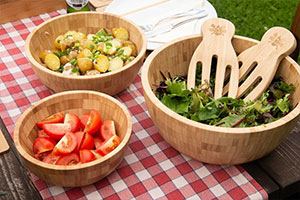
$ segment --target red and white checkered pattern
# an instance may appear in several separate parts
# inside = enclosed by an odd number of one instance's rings
[[[111,174],[102,180],[89,186],[74,188],[66,188],[48,184],[32,174],[33,181],[44,199],[99,199],[103,198],[112,199],[223,199],[267,199],[267,192],[240,166],[220,166],[201,163],[186,156],[173,149],[160,135],[149,116],[142,93],[141,81],[139,74],[133,83],[124,91],[115,97],[126,105],[132,115],[133,127],[133,133],[124,159],[120,166]],[[14,125],[21,114],[33,103],[52,94],[39,80],[25,57],[24,48],[25,40],[28,35],[37,25],[50,18],[61,14],[65,14],[65,10],[60,10],[55,12],[0,25],[0,76],[2,81],[0,85],[0,114],[12,137]]]

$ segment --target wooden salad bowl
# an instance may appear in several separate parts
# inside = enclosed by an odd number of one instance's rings
[[[298,103],[300,100],[300,68],[296,62],[289,57],[284,58],[280,64],[276,76],[282,77],[285,82],[294,84],[296,89],[291,96],[294,109],[284,117],[274,122],[264,125],[248,128],[226,128],[207,125],[190,120],[174,112],[163,104],[154,94],[156,88],[153,84],[157,85],[163,80],[160,71],[166,75],[169,71],[172,76],[179,75],[187,75],[189,65],[192,55],[202,39],[199,35],[195,36],[188,36],[164,45],[153,52],[147,59],[142,70],[142,84],[146,103],[151,117],[155,125],[164,139],[173,147],[180,152],[200,161],[213,164],[220,164],[231,165],[244,163],[258,159],[268,154],[276,148],[287,136],[291,131],[299,118],[300,106]],[[245,37],[238,36],[234,36],[232,42],[234,48],[237,54],[259,42]]]
[[[93,183],[103,178],[111,173],[122,161],[130,139],[132,128],[132,124],[131,117],[126,107],[117,100],[116,99],[105,94],[93,91],[81,91],[68,91],[52,95],[41,100],[26,110],[19,119],[14,130],[14,139],[16,147],[24,162],[28,169],[37,176],[47,182],[53,184],[68,187],[74,187],[88,185]],[[116,131],[121,140],[121,142],[119,146],[111,152],[105,156],[88,163],[74,165],[72,166],[61,166],[45,163],[34,158],[32,148],[34,140],[37,138],[37,133],[38,129],[35,123],[57,112],[69,113],[71,112],[79,116],[92,110],[93,109],[97,110],[100,113],[102,120],[110,119],[115,122]]]
[[[78,13],[68,14],[53,18],[41,24],[33,31],[29,35],[26,40],[25,49],[26,57],[31,64],[34,71],[43,84],[54,91],[57,92],[72,90],[92,90],[102,92],[110,95],[114,95],[122,91],[126,88],[133,82],[143,63],[146,50],[146,39],[142,30],[132,22],[116,15],[104,13],[92,12],[82,12]],[[138,54],[136,58],[128,64],[118,70],[111,72],[93,76],[67,76],[53,71],[43,66],[40,60],[39,55],[41,51],[46,50],[53,49],[55,38],[59,35],[71,30],[79,31],[86,34],[91,33],[95,33],[102,28],[110,30],[115,27],[122,27],[128,30],[129,34],[129,38],[136,46]]]

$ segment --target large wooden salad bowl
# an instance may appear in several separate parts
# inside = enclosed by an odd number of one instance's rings
[[[151,117],[155,125],[164,139],[173,147],[177,150],[197,160],[208,163],[215,164],[224,164],[228,165],[239,164],[255,160],[268,154],[276,148],[285,138],[291,131],[299,118],[300,106],[298,103],[300,100],[300,68],[296,62],[289,57],[287,57],[281,62],[276,75],[282,77],[285,82],[294,84],[296,88],[292,95],[292,101],[294,108],[291,112],[284,117],[274,122],[264,125],[248,128],[226,128],[207,125],[190,120],[174,112],[163,104],[154,94],[156,87],[153,85],[158,83],[163,80],[160,71],[166,74],[170,72],[172,76],[179,75],[186,75],[192,55],[202,39],[200,36],[189,36],[172,42],[157,49],[147,58],[142,70],[142,84],[146,103]],[[257,43],[259,41],[239,36],[235,36],[232,41],[235,51],[239,53]]]
[[[146,50],[146,39],[142,30],[132,22],[119,16],[106,13],[90,12],[81,12],[56,17],[45,22],[40,25],[32,32],[31,32],[26,40],[25,47],[26,56],[36,74],[43,84],[54,91],[57,92],[72,90],[93,90],[106,93],[110,95],[114,95],[122,91],[126,88],[133,82],[143,63]],[[94,76],[67,76],[50,70],[43,66],[40,60],[39,55],[41,51],[55,48],[53,44],[57,36],[65,33],[71,30],[78,31],[86,34],[91,33],[95,33],[102,28],[110,30],[115,27],[122,27],[128,30],[129,34],[129,38],[136,46],[138,54],[136,58],[124,67],[115,71]]]
[[[114,98],[105,94],[93,91],[84,91],[71,91],[63,92],[49,96],[38,102],[24,112],[19,119],[14,130],[14,139],[16,147],[24,162],[28,169],[37,176],[47,182],[53,184],[68,187],[74,187],[88,185],[93,183],[103,178],[113,172],[118,165],[122,162],[126,150],[131,136],[132,126],[131,116],[125,106]],[[66,166],[50,164],[41,161],[34,158],[32,147],[33,143],[37,136],[38,129],[35,123],[57,112],[69,113],[71,112],[79,116],[92,110],[93,109],[97,110],[100,113],[102,120],[112,120],[115,122],[116,132],[122,141],[119,146],[111,152],[105,156],[88,163]]]

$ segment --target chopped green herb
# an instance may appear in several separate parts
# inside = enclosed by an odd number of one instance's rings
[[[60,58],[60,54],[56,52],[53,52],[53,54]]]
[[[92,44],[90,44],[90,48],[94,49],[96,47]]]
[[[64,68],[64,66],[62,64],[59,69],[57,71],[61,73],[63,72]]]
[[[99,30],[96,34],[98,36],[107,36],[107,34],[103,28]]]
[[[110,42],[106,42],[105,45],[107,49],[108,49],[112,48],[112,44]]]
[[[60,43],[61,41],[62,40],[57,40],[57,43]]]
[[[124,50],[122,49],[116,53],[115,56],[117,56],[117,57],[122,55],[124,52]]]
[[[79,72],[79,68],[76,67],[71,70],[72,73],[75,73]]]
[[[70,61],[70,65],[71,64],[74,66],[78,65],[77,64],[77,60],[78,59],[74,58]]]

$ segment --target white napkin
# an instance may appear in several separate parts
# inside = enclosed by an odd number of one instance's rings
[[[217,17],[216,11],[212,6],[207,0],[170,0],[163,3],[134,12],[123,16],[124,17],[131,20],[139,25],[145,25],[154,21],[158,18],[177,13],[189,10],[189,9],[194,8],[205,9],[209,14],[208,16],[197,21],[197,20],[192,21],[175,28],[171,31],[157,36],[152,38],[148,39],[148,49],[154,49],[162,44],[170,41],[179,37],[185,36],[193,34],[200,33],[200,27],[199,24],[209,18]],[[106,8],[105,12],[119,15],[151,5],[161,2],[161,0],[115,0]],[[160,23],[156,28],[164,25],[164,23]],[[199,30],[195,30],[196,26]]]

